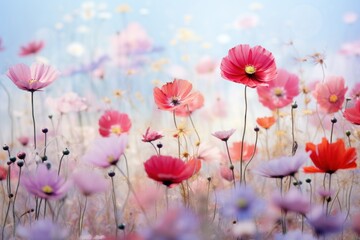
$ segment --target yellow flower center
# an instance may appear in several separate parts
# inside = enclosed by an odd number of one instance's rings
[[[247,65],[245,68],[245,72],[248,74],[250,74],[250,75],[255,73],[256,72],[256,68],[255,67],[251,65]]]
[[[31,79],[28,81],[30,85],[38,81],[39,80]]]
[[[240,198],[237,203],[237,207],[240,209],[246,209],[248,207],[248,203],[246,199]]]
[[[276,88],[274,89],[274,93],[277,97],[281,97],[283,94],[283,90],[280,88]]]
[[[335,94],[333,94],[329,97],[329,101],[332,103],[333,103],[337,102],[338,98]]]
[[[112,126],[110,130],[110,132],[114,134],[119,135],[122,133],[122,130],[120,126],[118,125],[114,125],[116,126]]]
[[[108,156],[107,159],[110,164],[114,164],[117,162],[117,158],[116,160],[113,156]]]
[[[50,195],[53,193],[53,188],[51,186],[47,185],[46,185],[42,187],[42,190],[45,194]]]

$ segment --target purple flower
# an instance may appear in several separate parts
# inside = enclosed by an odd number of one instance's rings
[[[262,164],[257,169],[253,170],[256,173],[262,176],[270,178],[281,178],[294,175],[307,160],[309,155],[307,153],[301,152],[291,157],[281,157]]]
[[[283,196],[280,195],[280,193],[274,196],[273,198],[273,202],[277,207],[286,212],[293,212],[302,214],[306,214],[310,209],[310,205],[309,198],[306,197],[297,190],[295,189],[291,189]]]
[[[27,227],[23,226],[19,226],[17,229],[17,235],[21,237],[22,238],[29,240],[62,240],[68,239],[67,237],[68,235],[68,231],[62,228],[50,220],[43,219],[41,220],[35,221],[32,225]]]
[[[127,145],[128,139],[127,134],[122,134],[119,136],[112,136],[104,138],[99,138],[94,141],[90,148],[87,152],[83,157],[83,161],[89,162],[99,167],[106,168],[112,165],[116,165],[119,160],[121,156],[124,152]]]
[[[229,129],[231,130],[222,131],[218,131],[213,133],[212,135],[223,141],[227,141],[232,135],[236,130],[237,129]]]
[[[35,172],[25,174],[22,179],[21,183],[26,189],[30,193],[40,198],[44,199],[55,200],[60,199],[64,197],[68,189],[68,185],[64,179],[60,176],[58,176],[57,172],[53,170],[48,169],[45,164],[39,164]]]
[[[73,174],[72,178],[75,185],[80,191],[83,195],[88,196],[98,193],[103,192],[107,189],[108,185],[108,182],[104,177],[93,171],[87,171],[83,170],[77,172]]]
[[[304,233],[299,230],[293,230],[295,231],[290,231],[285,234],[276,234],[275,236],[275,240],[290,240],[288,239],[295,240],[316,240],[316,238],[310,234]]]
[[[263,207],[263,203],[255,194],[253,190],[249,187],[245,187],[240,185],[239,188],[226,190],[218,194],[220,209],[221,213],[226,217],[232,218],[236,218],[238,220],[245,220],[252,219],[260,212]]]
[[[307,215],[307,219],[309,223],[313,228],[316,234],[320,236],[326,235],[339,232],[342,231],[345,218],[344,214],[338,213],[335,215],[326,214],[326,213],[321,206],[318,206],[313,208],[309,214]]]

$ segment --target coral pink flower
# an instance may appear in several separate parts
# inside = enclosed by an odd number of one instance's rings
[[[227,141],[232,135],[236,130],[237,129],[229,129],[231,130],[223,131],[218,131],[213,133],[212,135],[223,141]]]
[[[265,117],[257,118],[256,121],[259,126],[265,129],[269,129],[276,121],[275,117],[271,116],[269,117]]]
[[[0,181],[5,180],[7,175],[7,171],[5,167],[1,166],[0,167]]]
[[[203,107],[204,103],[204,99],[203,95],[199,92],[195,92],[194,94],[194,98],[185,105],[182,105],[176,108],[175,112],[176,116],[184,117],[188,116],[194,112],[194,111]]]
[[[196,72],[199,74],[208,74],[214,72],[218,64],[216,61],[209,57],[203,57],[196,66]]]
[[[156,131],[150,131],[150,127],[148,127],[144,135],[141,136],[143,136],[142,141],[145,142],[150,142],[155,141],[162,138],[163,136],[162,134]]]
[[[99,131],[100,135],[104,137],[108,137],[111,134],[120,135],[124,133],[127,133],[130,129],[132,124],[127,114],[114,110],[108,110],[101,116],[98,123],[99,125]]]
[[[174,79],[174,82],[169,82],[164,85],[160,88],[156,87],[153,92],[155,103],[157,104],[158,108],[163,110],[172,111],[179,107],[187,104],[193,100],[196,97],[197,93],[192,91],[192,84],[186,80],[178,79]]]
[[[229,149],[230,155],[232,160],[235,161],[240,161],[242,148],[242,142],[240,141],[238,142],[234,142],[230,148]],[[248,144],[244,142],[243,147],[244,147],[243,156],[243,161],[251,160],[250,159],[251,157],[254,152],[255,148],[255,145],[251,144]]]
[[[254,88],[258,86],[268,86],[269,82],[273,81],[277,77],[277,73],[275,61],[273,56],[271,52],[260,46],[256,46],[251,49],[249,45],[245,44],[236,46],[230,49],[227,56],[222,59],[221,66],[221,73],[222,77],[226,79],[234,82],[243,84],[249,87]]]
[[[343,115],[345,119],[346,119],[350,122],[357,125],[360,125],[360,99],[358,100],[357,100],[354,107],[350,108],[348,108],[345,110]]]
[[[149,178],[150,178],[163,184],[168,187],[172,187],[182,182],[183,181],[189,179],[193,175],[194,171],[193,165],[188,165],[180,159],[169,156],[155,155],[150,158],[144,163],[145,170]]]
[[[317,84],[314,93],[313,91],[313,95],[317,101],[317,102],[322,109],[328,113],[334,113],[340,110],[345,99],[345,94],[347,90],[347,87],[345,87],[345,82],[343,77],[337,76],[330,76],[326,78],[325,82]]]
[[[360,83],[357,83],[352,89],[350,93],[350,97],[355,100],[360,99]]]
[[[297,76],[293,74],[289,73],[285,70],[279,68],[277,78],[270,82],[268,86],[261,86],[257,87],[257,92],[259,97],[259,101],[266,107],[267,107],[271,110],[273,110],[284,107],[288,105],[293,102],[293,98],[299,94],[299,80]]]
[[[26,65],[21,63],[13,66],[8,69],[7,75],[13,82],[20,89],[32,92],[40,90],[44,88],[53,82],[57,78],[59,74],[53,67],[40,63],[33,63],[30,68]]]
[[[30,55],[36,54],[42,50],[44,46],[44,42],[42,41],[32,41],[27,44],[28,45],[21,46],[20,53],[19,51],[19,56],[24,57]]]

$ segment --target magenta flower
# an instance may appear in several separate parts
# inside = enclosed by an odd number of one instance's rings
[[[42,41],[32,41],[27,44],[28,45],[21,46],[20,53],[19,51],[19,56],[23,57],[31,55],[34,55],[38,53],[42,50],[44,46],[44,42]]]
[[[214,132],[212,135],[223,141],[227,141],[232,135],[236,130],[237,129],[229,129],[231,130],[220,131]]]
[[[53,67],[46,65],[42,63],[33,63],[30,68],[26,65],[21,63],[13,66],[8,69],[7,75],[13,82],[20,89],[32,92],[40,90],[46,87],[54,81],[58,77],[59,73]]]
[[[230,49],[227,56],[222,59],[221,66],[221,73],[222,77],[226,79],[234,82],[243,84],[249,87],[254,88],[258,86],[268,86],[269,82],[273,81],[277,75],[275,60],[271,52],[260,46],[257,46],[250,48],[250,46],[246,44],[240,44]]]
[[[283,69],[279,69],[278,72],[277,78],[270,82],[268,86],[261,86],[257,87],[257,92],[259,97],[259,101],[266,107],[267,107],[271,110],[273,110],[284,107],[288,105],[293,102],[293,98],[299,94],[299,80],[297,76],[293,74],[289,73]]]
[[[293,212],[303,214],[303,215],[307,213],[310,209],[310,205],[309,198],[304,196],[300,191],[293,188],[293,189],[289,190],[284,196],[281,196],[280,193],[274,196],[273,199],[273,203],[279,208],[285,212]]]
[[[50,200],[55,200],[63,198],[66,194],[68,188],[68,184],[66,182],[62,177],[58,175],[56,171],[48,169],[45,164],[39,164],[37,168],[34,172],[30,172],[23,177],[21,183],[26,189],[30,193],[40,198]]]
[[[345,94],[347,90],[347,87],[345,87],[345,82],[343,77],[337,76],[330,76],[325,79],[325,82],[317,84],[314,93],[313,91],[313,96],[314,96],[318,104],[322,109],[328,113],[334,113],[340,110],[341,109],[345,99]]]
[[[162,134],[156,131],[152,131],[151,132],[150,127],[148,127],[144,135],[141,136],[143,137],[142,140],[144,142],[150,142],[155,141],[162,138],[163,136]]]
[[[87,162],[91,163],[99,167],[106,168],[112,165],[116,165],[120,158],[123,154],[127,145],[128,139],[127,134],[123,134],[119,136],[112,136],[105,138],[99,138],[94,141],[87,153],[83,156],[83,160]]]
[[[111,134],[116,135],[121,135],[125,133],[129,132],[132,124],[130,119],[128,115],[126,113],[122,113],[116,110],[107,110],[100,118],[98,122],[99,126],[99,132],[101,136],[106,137],[110,136]]]
[[[89,196],[94,194],[103,192],[107,189],[108,185],[108,181],[102,176],[93,171],[86,171],[82,170],[84,171],[79,171],[73,174],[72,178],[75,185],[80,191],[84,196]]]

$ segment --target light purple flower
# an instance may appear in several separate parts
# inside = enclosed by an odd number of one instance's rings
[[[285,234],[276,234],[275,236],[275,240],[316,240],[316,238],[310,234],[301,232],[300,230],[293,230],[295,231],[290,231]]]
[[[306,214],[310,209],[310,205],[309,198],[308,198],[302,194],[301,193],[300,191],[293,188],[293,189],[289,190],[284,196],[281,196],[280,193],[275,195],[273,198],[273,202],[277,207],[286,212],[293,212],[302,214]]]
[[[316,234],[320,236],[329,235],[327,234],[337,233],[342,231],[345,218],[344,214],[338,213],[334,215],[326,214],[326,213],[322,207],[323,206],[315,206],[307,216],[307,219],[309,223],[313,228]]]
[[[264,163],[257,168],[258,169],[252,170],[256,173],[262,176],[270,178],[282,178],[287,176],[291,176],[298,172],[298,171],[303,164],[307,161],[308,157],[308,153],[302,152],[301,152],[291,157],[286,157],[288,156],[278,158]]]
[[[36,221],[30,226],[24,227],[26,226],[19,226],[17,229],[17,235],[22,238],[24,239],[31,240],[63,240],[67,239],[68,233],[69,232],[65,229],[52,222],[51,220],[42,219],[37,221]]]
[[[109,137],[96,139],[90,147],[86,154],[83,156],[83,160],[87,162],[91,163],[99,167],[106,168],[112,165],[116,165],[119,160],[121,156],[124,152],[127,145],[128,139],[127,134],[122,134],[118,136],[113,135]]]
[[[104,192],[107,189],[108,185],[108,181],[102,176],[93,170],[89,170],[85,171],[86,170],[82,170],[74,173],[72,177],[73,181],[75,185],[80,191],[83,195],[88,196],[98,193]]]
[[[237,129],[229,129],[231,130],[220,131],[214,132],[212,135],[223,141],[227,141],[232,135],[236,130]]]

